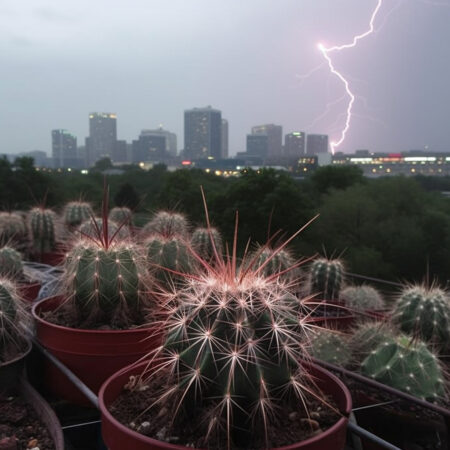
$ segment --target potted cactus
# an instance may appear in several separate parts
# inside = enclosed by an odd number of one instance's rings
[[[63,211],[63,221],[66,227],[71,231],[73,230],[86,220],[90,219],[94,214],[91,206],[89,203],[81,201],[73,201],[66,204]]]
[[[149,222],[143,227],[142,231],[143,235],[158,234],[165,237],[178,236],[188,239],[189,237],[189,228],[188,221],[183,214],[165,211],[160,211],[155,213]]]
[[[193,232],[191,238],[191,245],[195,252],[202,258],[207,261],[215,261],[214,252],[214,248],[219,254],[223,254],[222,237],[219,231],[215,228],[211,227],[210,229],[203,227],[197,227]]]
[[[132,216],[133,216],[132,212],[129,208],[125,207],[115,207],[110,210],[109,215],[109,220],[117,223],[120,224],[124,223],[125,225],[130,226],[132,225]]]
[[[28,244],[27,239],[27,228],[24,219],[18,213],[0,212],[0,245],[2,246],[6,245],[11,246],[21,251],[26,249]]]
[[[386,304],[383,297],[378,290],[371,286],[366,284],[359,286],[346,286],[340,293],[339,300],[351,311],[360,315],[360,317],[377,318],[382,319],[386,318]]]
[[[33,313],[36,324],[36,334],[41,343],[82,379],[92,390],[97,391],[104,380],[118,369],[139,359],[160,342],[155,326],[143,322],[143,317],[147,314],[152,302],[149,294],[152,282],[151,278],[145,268],[145,258],[139,246],[132,239],[120,237],[119,229],[110,236],[107,209],[108,195],[106,191],[102,216],[103,224],[101,229],[94,220],[93,225],[97,232],[96,237],[82,236],[72,249],[68,252],[60,282],[59,295],[43,300],[34,306]],[[53,391],[64,398],[79,402],[83,401],[71,388],[70,384],[61,381],[62,374],[52,366],[48,366],[45,380]]]
[[[163,344],[150,355],[150,361],[124,369],[111,377],[102,387],[99,398],[102,415],[102,431],[105,442],[111,450],[126,448],[136,449],[201,447],[226,448],[266,448],[271,447],[321,449],[329,448],[342,449],[345,443],[345,428],[350,400],[343,385],[332,375],[308,363],[307,349],[309,340],[307,320],[308,308],[292,294],[286,281],[276,274],[265,276],[262,270],[271,262],[269,257],[261,266],[256,265],[256,258],[238,268],[234,244],[233,255],[225,260],[215,251],[217,259],[213,265],[204,260],[199,261],[205,270],[194,276],[187,276],[184,285],[166,295],[167,316]],[[332,407],[334,418],[329,429],[314,436],[311,427],[302,435],[302,425],[308,421],[305,410],[306,402],[319,403],[320,408],[329,409],[330,405],[323,393],[333,396],[338,407]],[[145,411],[134,410],[140,422],[121,424],[116,416],[119,406],[140,403]],[[295,436],[275,429],[283,414],[293,419],[292,428],[301,431]]]

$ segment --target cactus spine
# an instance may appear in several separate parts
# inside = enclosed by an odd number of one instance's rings
[[[87,236],[94,238],[99,234],[97,233],[103,234],[103,222],[102,218],[98,218],[92,219],[92,218],[83,222],[78,229],[82,236],[86,237]],[[130,238],[131,234],[129,228],[123,224],[124,225],[118,225],[116,222],[108,220],[108,235],[112,237],[117,235],[117,238],[122,239]]]
[[[26,238],[27,234],[27,230],[26,225],[24,221],[21,216],[15,213],[0,212],[0,245],[9,245],[22,244]]]
[[[360,286],[348,286],[341,291],[339,299],[344,302],[347,307],[356,311],[375,310],[381,310],[385,308],[385,303],[380,293],[373,287],[366,285]]]
[[[165,237],[169,237],[177,235],[186,239],[187,239],[189,234],[188,223],[184,215],[177,213],[173,213],[165,211],[161,211],[156,213],[150,221],[143,227],[143,232],[147,234],[158,234]]]
[[[204,228],[200,227],[196,228],[192,234],[191,241],[191,245],[194,251],[201,257],[207,261],[212,261],[215,257],[215,253],[214,248],[219,255],[223,254],[222,238],[219,231],[215,228]]]
[[[298,270],[289,270],[295,265],[295,261],[287,250],[275,250],[268,247],[257,249],[254,254],[257,259],[255,265],[259,267],[263,266],[261,272],[263,276],[267,277],[271,275],[282,273],[281,278],[290,282],[298,278]]]
[[[57,238],[57,220],[56,215],[51,209],[37,208],[33,208],[29,213],[28,218],[28,222],[33,251],[40,254],[52,251],[55,247]]]
[[[423,399],[434,400],[444,397],[445,393],[443,375],[437,358],[427,347],[423,342],[412,342],[407,336],[399,336],[398,338],[381,343],[363,362],[361,366],[362,373],[380,382]]]
[[[0,249],[0,276],[7,276],[13,279],[20,279],[24,277],[23,268],[23,263],[21,255],[18,251],[11,247],[6,246]]]
[[[340,291],[344,276],[344,270],[342,262],[336,259],[332,260],[329,260],[325,258],[320,258],[313,262],[310,269],[310,280],[309,285],[311,294],[318,294],[323,300],[331,300],[339,298]]]
[[[393,323],[399,326],[402,331],[412,336],[416,336],[439,347],[450,348],[450,307],[449,300],[445,292],[438,288],[432,288],[428,289],[422,286],[414,286],[404,290],[394,307],[392,317]]]
[[[64,222],[67,227],[72,228],[78,226],[83,222],[93,217],[93,212],[92,208],[90,204],[85,202],[73,201],[75,202],[70,202],[65,206],[63,214]]]

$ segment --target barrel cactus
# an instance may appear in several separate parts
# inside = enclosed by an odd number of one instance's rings
[[[86,237],[97,238],[98,233],[103,234],[103,222],[104,222],[102,218],[92,218],[85,221],[79,226],[78,230],[82,236]],[[122,239],[131,237],[131,233],[129,227],[122,223],[121,226],[114,221],[108,220],[108,235],[112,237],[117,235],[117,238]]]
[[[148,223],[143,227],[143,233],[148,234],[158,234],[165,237],[170,237],[176,235],[187,239],[189,235],[189,229],[187,220],[183,214],[161,211],[156,213]]]
[[[38,207],[31,210],[28,215],[28,225],[32,247],[32,252],[40,254],[50,252],[55,248],[58,236],[58,223],[56,214],[51,210]]]
[[[359,286],[348,286],[341,291],[339,299],[349,308],[356,311],[377,310],[385,309],[385,303],[383,298],[377,290],[371,286],[365,285]]]
[[[191,239],[191,245],[194,251],[202,258],[208,261],[214,261],[215,257],[215,252],[222,255],[223,251],[222,238],[220,233],[217,229],[212,227],[208,228],[198,227],[193,231]]]
[[[164,237],[158,234],[154,234],[146,238],[144,242],[144,247],[146,251],[148,267],[153,276],[166,288],[175,288],[179,281],[183,278],[181,274],[192,273],[194,266],[195,259],[191,253],[188,243],[178,236]]]
[[[333,300],[339,297],[341,287],[344,277],[344,272],[343,263],[337,259],[331,260],[324,258],[314,260],[310,267],[309,280],[309,290],[311,294],[316,294],[321,298],[325,300]]]
[[[109,213],[109,220],[114,222],[118,224],[126,224],[127,226],[131,225],[132,217],[132,212],[129,208],[125,207],[113,207]]]
[[[307,390],[314,391],[302,362],[308,347],[308,328],[305,323],[307,315],[284,281],[276,277],[264,277],[255,265],[244,264],[242,271],[236,268],[236,257],[226,261],[219,261],[194,277],[188,277],[184,285],[172,293],[166,302],[174,308],[168,312],[166,341],[154,356],[161,369],[153,368],[140,379],[143,384],[148,382],[147,377],[157,376],[168,381],[168,386],[161,387],[160,395],[172,405],[177,414],[183,414],[187,417],[200,417],[195,423],[202,423],[205,439],[214,449],[216,438],[218,448],[234,445],[247,448],[251,439],[258,435],[255,430],[265,430],[271,420],[276,422],[278,415],[288,406],[298,408]],[[266,447],[271,447],[266,435]],[[158,404],[157,399],[149,408]]]
[[[79,226],[83,222],[94,216],[92,208],[90,204],[86,202],[75,201],[67,203],[64,209],[63,214],[64,222],[67,227],[71,228]]]
[[[299,278],[299,269],[292,269],[295,265],[295,261],[288,250],[284,249],[273,250],[275,249],[267,246],[257,249],[252,256],[256,259],[255,264],[261,271],[262,275],[267,277],[276,274],[281,274],[280,276],[287,281],[293,281]]]
[[[0,249],[0,276],[6,276],[16,280],[22,279],[24,277],[22,256],[18,251],[11,247],[6,246]]]
[[[389,386],[423,399],[434,401],[445,397],[444,376],[437,357],[427,348],[426,344],[420,341],[413,341],[408,337],[403,335],[380,344],[362,363],[361,368],[363,374]]]
[[[392,321],[405,333],[417,337],[438,347],[445,348],[450,348],[450,304],[446,292],[436,287],[428,288],[421,286],[413,286],[407,288],[402,292],[395,305],[392,314]]]
[[[314,357],[326,362],[341,366],[345,366],[351,361],[351,354],[346,337],[330,330],[321,330],[312,337],[311,346],[311,353]]]
[[[0,245],[13,245],[15,248],[18,245],[23,245],[27,238],[27,228],[25,222],[21,216],[16,213],[0,212]]]

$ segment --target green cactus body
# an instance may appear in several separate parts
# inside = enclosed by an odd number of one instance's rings
[[[79,225],[93,216],[93,211],[90,204],[85,202],[80,202],[76,201],[74,202],[70,202],[65,206],[63,214],[64,218],[64,223],[69,227],[75,227]]]
[[[178,387],[173,394],[184,410],[192,413],[197,406],[208,414],[207,428],[217,430],[221,428],[229,430],[228,439],[244,447],[256,429],[283,409],[283,402],[297,403],[302,396],[301,388],[309,385],[307,376],[299,360],[305,356],[305,348],[308,341],[306,329],[302,324],[298,302],[293,301],[293,296],[286,288],[286,284],[277,280],[273,281],[258,275],[252,270],[241,279],[230,275],[222,277],[216,272],[188,281],[186,287],[173,293],[172,303],[178,306],[169,319],[169,329],[164,346],[164,352],[173,365],[171,376]],[[260,406],[265,405],[270,412]]]
[[[375,288],[365,285],[360,286],[348,286],[341,291],[339,299],[344,302],[347,307],[356,311],[375,310],[381,310],[385,308],[385,303],[380,293]]]
[[[98,233],[103,234],[103,220],[100,218],[91,219],[93,218],[85,221],[81,224],[79,228],[79,232],[84,236],[89,236],[92,238],[98,238]],[[108,220],[108,234],[110,237],[115,236],[120,239],[125,239],[131,237],[131,233],[129,227],[125,225],[119,225],[115,222]],[[93,222],[95,219],[95,223]]]
[[[21,255],[18,251],[11,247],[6,246],[0,249],[0,276],[7,276],[13,279],[20,279],[24,277],[23,268],[23,263]]]
[[[276,251],[270,248],[265,248],[256,252],[257,258],[255,265],[258,267],[264,266],[261,271],[261,274],[266,277],[272,275],[285,271],[295,265],[295,262],[287,250]],[[298,277],[298,270],[291,270],[281,275],[282,280],[291,281]]]
[[[412,336],[416,336],[423,340],[444,348],[449,348],[450,336],[450,304],[445,292],[441,289],[435,288],[428,289],[416,286],[405,290],[397,301],[394,307],[392,317],[393,322],[404,332]]]
[[[158,234],[165,237],[179,236],[187,239],[189,234],[188,227],[188,223],[186,219],[182,214],[163,211],[160,211],[154,215],[150,222],[145,225],[142,231],[147,234]]]
[[[27,230],[26,225],[24,221],[21,216],[15,213],[0,212],[0,245],[7,245],[13,242],[23,243],[26,238],[27,234]]]
[[[221,255],[223,252],[222,238],[219,232],[216,228],[199,228],[201,227],[195,229],[193,233],[192,232],[191,243],[192,247],[197,254],[207,261],[215,260],[215,255],[214,248],[215,247],[217,253]],[[213,241],[214,243],[214,247],[213,246]]]
[[[55,249],[57,237],[57,219],[56,215],[52,210],[40,208],[34,208],[29,212],[28,221],[33,251],[41,254]]]
[[[411,342],[407,336],[401,336],[394,340],[388,340],[381,344],[362,362],[361,369],[363,374],[385,384],[420,398],[430,400],[436,400],[445,396],[443,375],[437,358],[427,347],[423,342]]]
[[[352,331],[349,342],[349,346],[352,352],[353,357],[355,361],[361,361],[367,357],[377,346],[388,340],[393,340],[395,336],[394,331],[390,325],[383,322],[362,322]]]
[[[110,221],[116,222],[118,224],[122,224],[131,225],[132,216],[132,212],[129,208],[125,207],[115,207],[111,209],[111,210],[108,217]]]
[[[0,278],[0,363],[3,361],[8,360],[12,349],[19,348],[20,336],[18,332],[18,303],[17,290],[13,282],[5,278]]]
[[[343,264],[338,260],[330,260],[323,258],[314,261],[311,266],[310,273],[310,294],[318,294],[323,300],[333,300],[339,298],[340,291],[344,276]]]
[[[341,366],[345,366],[350,362],[351,356],[351,351],[348,346],[346,338],[341,335],[326,330],[322,330],[315,335],[312,339],[311,346],[311,353],[314,357],[329,363],[335,364]]]
[[[139,248],[133,244],[121,241],[113,242],[109,247],[105,248],[88,239],[83,239],[68,254],[64,276],[66,284],[66,292],[72,304],[74,304],[79,315],[81,324],[101,323],[110,324],[114,326],[126,326],[136,320],[141,320],[143,315],[142,308],[147,304],[148,278],[140,257]]]

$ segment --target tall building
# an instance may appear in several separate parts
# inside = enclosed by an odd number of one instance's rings
[[[161,126],[156,129],[146,129],[142,130],[140,136],[164,136],[166,145],[165,149],[166,153],[174,158],[177,154],[177,136],[175,133],[165,130]]]
[[[210,106],[203,108],[195,108],[184,111],[184,157],[191,159],[199,159],[211,157],[220,159],[222,155],[221,147],[222,135],[222,124],[221,111],[214,109]]]
[[[132,145],[132,162],[135,163],[150,161],[159,161],[167,159],[169,155],[166,149],[167,147],[167,137],[163,135],[151,134],[145,134],[141,133],[138,140],[133,140]]]
[[[328,136],[320,134],[308,134],[306,140],[306,150],[308,155],[315,155],[321,153],[328,153]]]
[[[86,140],[86,151],[89,165],[93,164],[98,160],[105,157],[115,160],[116,154],[117,132],[117,118],[116,114],[108,113],[100,113],[94,112],[89,115],[89,136]]]
[[[246,152],[248,156],[257,156],[263,158],[263,159],[267,157],[269,144],[269,138],[267,134],[248,134],[247,137],[246,148]]]
[[[305,154],[306,147],[305,132],[293,132],[285,135],[284,156],[288,158],[294,158],[306,155]]]
[[[268,139],[267,157],[272,158],[282,157],[282,126],[271,124],[266,124],[252,127],[252,135],[267,135]]]
[[[221,155],[223,159],[224,159],[228,158],[229,154],[229,124],[227,120],[223,118],[222,117],[221,136]]]
[[[52,151],[53,165],[55,168],[74,167],[78,167],[77,138],[66,130],[62,129],[52,130]]]

